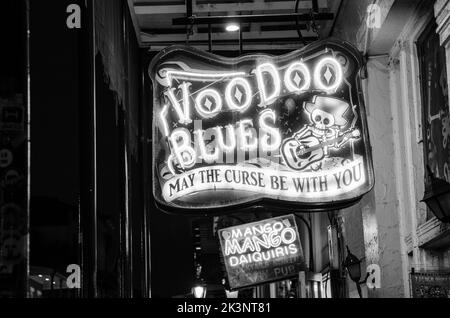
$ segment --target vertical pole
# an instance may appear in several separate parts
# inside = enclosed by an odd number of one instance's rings
[[[24,296],[29,297],[29,281],[28,277],[30,272],[30,209],[31,187],[31,74],[30,51],[30,0],[25,0],[26,19],[25,23],[26,27],[25,29],[26,35],[26,81],[26,117],[27,151],[27,167],[26,200],[26,224],[27,237],[25,251],[26,255],[24,279],[25,279],[24,286],[25,287]]]
[[[192,0],[187,0],[185,1],[186,7],[186,16],[187,18],[191,17],[193,13],[192,4]]]
[[[146,198],[146,176],[144,164],[145,160],[144,154],[145,152],[145,133],[144,128],[145,122],[143,118],[145,118],[145,113],[144,109],[145,105],[145,97],[146,95],[144,91],[146,89],[145,84],[145,68],[141,67],[140,71],[139,104],[138,114],[139,122],[139,131],[140,141],[138,149],[139,153],[138,158],[139,158],[138,162],[140,174],[142,205],[139,210],[140,214],[140,220],[141,224],[140,229],[140,268],[142,281],[141,286],[142,290],[141,295],[142,298],[149,298],[149,265],[147,253],[148,239],[147,234],[147,217],[146,213],[147,209]],[[143,65],[142,53],[139,56],[139,65]]]
[[[310,271],[314,271],[314,260],[313,241],[313,234],[312,229],[311,222],[308,222],[303,216],[296,214],[295,215],[296,217],[303,222],[307,229],[308,233],[309,254],[309,267]]]
[[[96,106],[95,39],[94,0],[86,0],[82,6],[82,10],[83,24],[81,29],[80,50],[79,54],[80,58],[80,73],[79,77],[80,83],[80,188],[81,228],[82,236],[82,297],[94,298],[98,296],[97,283],[97,202],[96,139]]]
[[[209,48],[209,52],[212,52],[212,33],[211,24],[208,24],[208,40]]]
[[[125,111],[119,110],[119,120],[121,124],[119,126],[120,132],[122,139],[121,145],[122,149],[121,152],[123,157],[124,181],[124,205],[122,213],[123,213],[123,227],[124,241],[121,243],[122,253],[124,260],[123,265],[125,286],[123,291],[125,298],[133,298],[133,284],[132,239],[132,220],[130,211],[129,192],[129,154],[128,156],[129,139],[128,128],[130,117]],[[129,78],[130,74],[129,59],[129,45],[127,29],[128,30],[126,17],[127,11],[125,4],[122,11],[122,41],[124,54],[123,58],[125,62],[125,94],[123,102],[128,111],[131,112],[130,101],[130,85]]]
[[[306,289],[306,275],[304,271],[303,271],[299,273],[298,280],[298,297],[301,298],[307,298]]]
[[[243,40],[242,29],[242,25],[239,25],[239,54],[242,55],[243,49]]]
[[[319,12],[318,1],[319,0],[312,0],[312,5],[313,11],[314,13],[318,13]]]
[[[356,284],[359,297],[362,298],[363,298],[362,293],[361,287],[359,283],[357,282]]]

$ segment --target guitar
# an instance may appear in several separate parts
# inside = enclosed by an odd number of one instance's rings
[[[325,153],[323,148],[341,142],[346,139],[357,139],[361,137],[359,130],[354,130],[344,134],[344,135],[332,140],[327,141],[322,143],[317,137],[311,136],[300,138],[296,137],[290,138],[284,141],[281,149],[284,160],[289,167],[294,170],[303,170],[315,163],[319,162],[325,158]]]

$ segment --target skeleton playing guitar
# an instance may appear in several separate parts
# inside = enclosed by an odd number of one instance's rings
[[[325,158],[325,154],[324,147],[330,146],[344,142],[350,139],[357,139],[361,137],[359,130],[353,130],[337,138],[325,142],[321,142],[320,139],[314,136],[309,136],[301,138],[296,137],[290,138],[283,142],[282,148],[282,154],[286,163],[291,169],[298,170],[303,170],[315,163],[319,162]]]

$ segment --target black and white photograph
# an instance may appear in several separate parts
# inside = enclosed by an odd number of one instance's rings
[[[21,301],[52,306],[107,299],[133,300],[168,315],[194,314],[198,316],[239,313],[282,314],[282,307],[294,311],[311,302],[319,312],[321,305],[355,302],[381,308],[384,299],[414,299],[416,305],[424,299],[450,299],[450,0],[1,0],[0,5],[0,215],[0,303]],[[347,303],[347,316],[363,310]]]

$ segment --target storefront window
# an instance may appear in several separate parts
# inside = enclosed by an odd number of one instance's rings
[[[421,85],[423,109],[423,116],[424,161],[425,167],[429,166],[436,177],[450,181],[450,144],[449,140],[450,132],[450,120],[447,77],[445,48],[440,45],[440,40],[439,36],[436,32],[436,25],[433,21],[426,29],[420,37],[418,41],[418,49],[421,71]],[[432,218],[432,213],[428,211],[427,216],[427,220]]]

